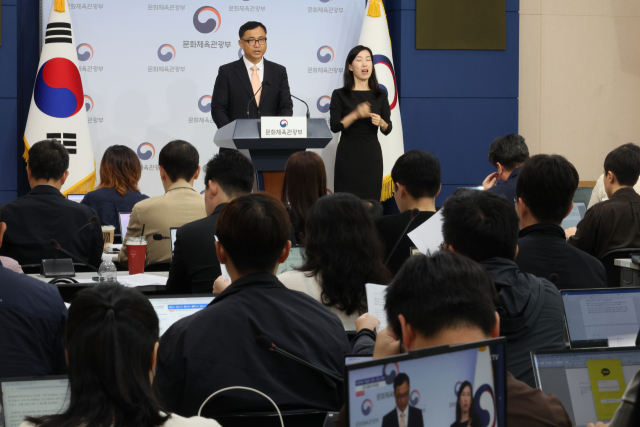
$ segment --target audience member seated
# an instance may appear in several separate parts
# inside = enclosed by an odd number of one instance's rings
[[[388,284],[391,279],[391,275],[383,263],[384,249],[375,229],[374,225],[361,199],[349,193],[337,193],[320,198],[310,210],[306,223],[306,243],[304,255],[304,265],[298,270],[283,273],[277,277],[287,288],[305,293],[331,309],[341,320],[346,330],[355,330],[355,320],[367,310],[365,283]]]
[[[0,256],[0,264],[6,269],[12,271],[16,273],[24,273],[19,263],[15,260],[11,258],[4,256]],[[3,235],[6,230],[6,223],[0,223],[0,236]],[[0,237],[0,247],[2,238]],[[0,204],[0,210],[3,208]]]
[[[487,191],[469,190],[457,190],[443,205],[443,239],[449,250],[466,256],[479,263],[489,272],[498,292],[497,312],[500,316],[500,335],[507,337],[507,368],[517,379],[535,387],[530,352],[534,350],[564,350],[564,314],[563,303],[558,289],[548,280],[521,272],[514,260],[518,251],[519,220],[511,200]]]
[[[281,200],[285,205],[290,217],[291,223],[295,232],[295,238],[299,244],[304,245],[305,221],[314,202],[327,194],[326,172],[324,162],[319,155],[311,151],[302,151],[292,154],[286,164],[285,169]]]
[[[137,291],[114,284],[101,284],[79,292],[69,310],[69,319],[65,336],[66,350],[69,369],[69,407],[60,414],[28,418],[20,427],[99,426],[220,427],[216,421],[199,417],[187,419],[180,416],[161,412],[161,403],[153,386],[158,348],[159,324],[158,318],[149,300]]]
[[[489,162],[496,168],[495,172],[486,177],[482,185],[484,189],[503,196],[515,203],[515,191],[520,167],[529,156],[529,151],[524,138],[516,134],[510,134],[494,140],[489,149],[488,158]],[[499,179],[503,183],[498,183]]]
[[[608,199],[604,186],[604,174],[601,174],[597,180],[591,194],[590,200],[588,206],[589,209],[596,204],[600,202]],[[640,180],[633,187],[636,192],[640,194]]]
[[[210,305],[198,312],[175,323],[163,334],[158,355],[157,386],[168,409],[184,416],[196,414],[203,401],[214,392],[226,387],[239,386],[255,388],[272,398],[281,410],[312,409],[336,411],[340,406],[342,397],[339,385],[329,378],[276,353],[262,350],[256,346],[256,338],[265,334],[278,346],[335,375],[342,376],[344,354],[351,350],[342,324],[336,315],[305,294],[287,289],[276,277],[277,266],[288,257],[291,245],[289,241],[290,221],[282,202],[267,194],[251,194],[232,199],[220,213],[217,223],[216,253],[218,258],[226,267],[232,282]],[[218,415],[242,412],[273,412],[273,406],[263,396],[243,390],[232,390],[213,397],[206,406]]]
[[[3,219],[7,226],[3,245],[0,249],[0,255],[12,258],[22,265],[40,264],[42,259],[69,258],[66,254],[53,248],[49,241],[55,238],[63,248],[97,268],[101,262],[103,238],[99,220],[79,231],[96,213],[87,206],[68,200],[60,191],[68,176],[69,155],[62,144],[54,140],[45,140],[36,143],[30,148],[27,166],[27,175],[31,190],[28,194],[6,204],[3,208]]]
[[[138,183],[141,177],[141,168],[139,159],[133,150],[123,145],[113,145],[106,150],[102,158],[100,168],[100,184],[97,189],[86,194],[81,203],[87,205],[97,212],[102,225],[110,225],[115,227],[115,234],[121,234],[118,212],[132,212],[133,206],[138,202],[149,197],[141,194],[138,188]]]
[[[25,275],[14,272],[4,266],[5,257],[0,258],[0,378],[41,376],[66,373],[66,368],[62,338],[64,333],[67,311],[59,292],[55,286]],[[8,226],[0,221],[0,249]],[[0,220],[2,220],[2,212],[0,208]]]
[[[401,213],[394,215],[384,216],[376,220],[376,226],[385,246],[385,259],[388,257],[410,220],[412,210],[417,208],[420,212],[411,224],[407,232],[411,232],[430,218],[436,212],[435,199],[441,189],[441,170],[439,160],[429,153],[418,150],[412,150],[399,157],[392,169],[391,173],[392,179],[395,185],[394,198]],[[411,248],[416,246],[405,233],[387,264],[394,276],[405,261],[410,257]]]
[[[387,291],[385,310],[390,326],[379,333],[375,342],[374,359],[397,355],[402,352],[444,345],[452,345],[476,342],[498,337],[500,333],[501,316],[497,314],[494,302],[499,298],[490,276],[477,264],[463,257],[444,251],[431,256],[418,255],[408,260],[398,273]],[[539,389],[530,387],[508,372],[506,378],[507,426],[548,427],[556,426],[571,427],[572,423],[561,403],[554,395],[546,395]],[[345,422],[342,411],[335,426],[344,426]],[[371,325],[375,327],[375,322],[371,319]]]
[[[126,240],[132,237],[140,237],[144,225],[144,233],[147,243],[147,255],[146,264],[150,264],[171,259],[171,247],[169,239],[156,241],[152,238],[154,234],[160,234],[168,237],[170,233],[170,228],[175,228],[207,216],[203,197],[193,187],[194,181],[198,178],[200,171],[198,150],[187,141],[173,140],[161,149],[159,156],[159,164],[160,176],[165,191],[164,195],[150,198],[137,203],[132,210],[126,235],[123,239],[123,245],[119,255],[119,262],[126,266],[128,261],[126,247]]]
[[[579,176],[574,166],[563,157],[558,155],[537,155],[527,160],[521,168],[516,189],[517,200],[516,207],[521,229],[518,242],[518,254],[515,261],[523,272],[547,279],[556,285],[558,289],[597,288],[607,287],[606,272],[601,262],[592,256],[566,243],[565,233],[561,226],[562,221],[571,211],[573,207],[572,198],[578,186]]]
[[[372,199],[368,199],[363,201],[365,207],[374,221],[383,216],[384,210],[382,204],[378,201]]]
[[[608,154],[604,163],[605,176],[604,181],[605,190],[609,200],[599,203],[588,209],[584,217],[577,227],[566,230],[566,235],[570,244],[600,259],[603,255],[612,250],[622,248],[640,248],[640,195],[632,188],[638,181],[640,173],[640,147],[633,144],[626,144],[615,149]]]
[[[247,157],[236,150],[225,150],[212,158],[204,167],[204,177],[205,187],[204,198],[206,217],[184,225],[177,230],[173,256],[171,263],[166,291],[171,294],[206,293],[211,292],[213,282],[221,273],[220,264],[215,254],[215,246],[216,224],[220,213],[229,201],[238,196],[252,193],[254,177],[254,168],[251,162]]]

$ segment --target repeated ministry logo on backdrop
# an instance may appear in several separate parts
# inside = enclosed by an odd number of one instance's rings
[[[413,406],[417,406],[420,401],[420,394],[418,390],[413,390],[410,395],[410,404]]]
[[[372,412],[373,408],[373,404],[371,400],[369,399],[365,399],[367,400],[364,400],[361,406],[362,415],[367,416]]]
[[[325,113],[329,112],[331,99],[330,97],[325,95],[325,96],[320,97],[317,101],[316,105],[319,112],[324,113]],[[324,103],[322,102],[325,101]]]
[[[280,122],[280,127],[285,128],[288,126],[288,121],[284,119],[283,118]]]
[[[157,53],[158,57],[161,61],[166,62],[173,61],[173,58],[174,60],[176,55],[176,51],[175,49],[172,45],[168,44],[162,44],[158,49]]]
[[[76,48],[77,56],[79,61],[87,61],[92,59],[94,55],[94,52],[92,46],[86,43],[80,43]]]
[[[201,96],[198,102],[198,107],[201,112],[206,113],[210,113],[211,111],[211,103],[212,97],[208,95]],[[203,101],[208,101],[208,103],[203,103]]]
[[[52,117],[61,118],[65,118],[70,117],[78,113],[84,104],[84,99],[82,83],[79,71],[76,65],[68,59],[59,57],[48,60],[43,64],[38,72],[36,79],[33,96],[36,106],[45,114]]]
[[[327,63],[332,62],[335,56],[335,54],[333,50],[330,46],[324,46],[320,47],[317,52],[317,59],[322,63]]]
[[[214,8],[210,6],[203,6],[198,9],[194,14],[193,19],[193,24],[196,30],[203,34],[214,33],[218,31],[221,25],[221,16],[219,12]],[[204,22],[200,22],[200,15],[204,13],[203,19],[209,15],[204,12],[212,12],[217,17],[217,21],[212,16]]]
[[[393,384],[394,380],[396,377],[400,372],[399,367],[397,363],[392,363],[390,364],[385,364],[383,368],[383,376],[385,377],[385,381],[387,385]]]
[[[94,102],[92,98],[90,96],[86,95],[84,95],[85,107],[86,111],[88,112],[92,111],[94,106]]]
[[[154,158],[156,153],[155,152],[155,148],[151,143],[145,142],[141,144],[140,144],[137,149],[137,153],[138,157],[142,160],[149,160]]]

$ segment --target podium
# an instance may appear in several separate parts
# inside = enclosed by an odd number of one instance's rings
[[[311,148],[316,149],[323,149],[332,140],[333,136],[325,119],[318,118],[314,119],[307,119],[307,138],[261,138],[260,127],[261,119],[238,119],[217,130],[213,141],[219,148],[238,149],[251,159],[256,170],[263,173],[264,185],[264,190],[280,198],[285,166],[288,159],[293,153]]]

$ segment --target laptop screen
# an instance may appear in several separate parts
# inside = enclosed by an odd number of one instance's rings
[[[572,347],[595,342],[602,341],[603,347],[607,347],[607,341],[635,340],[640,329],[640,288],[619,288],[612,289],[568,290],[561,291],[569,335]]]
[[[408,426],[449,426],[457,423],[456,406],[460,394],[470,394],[472,419],[479,420],[479,425],[503,427],[506,422],[504,338],[479,343],[450,347],[446,346],[414,351],[402,355],[353,364],[345,365],[347,394],[347,413],[350,426],[380,427],[389,424],[384,419],[398,417],[398,408],[408,415]],[[401,375],[400,382],[395,389],[396,378]],[[393,424],[398,425],[397,418]]]
[[[82,202],[85,196],[85,194],[67,194],[67,199],[78,203]]]
[[[356,363],[371,361],[373,357],[371,354],[346,354],[345,357],[345,365],[350,365]]]
[[[123,241],[126,234],[130,218],[131,212],[119,212],[118,215],[119,215],[120,225],[120,231],[123,239]]]
[[[159,319],[160,329],[160,336],[173,325],[176,321],[193,314],[206,307],[214,298],[215,294],[194,294],[190,295],[160,296],[149,296],[149,300],[154,308]]]
[[[289,256],[285,262],[278,265],[277,275],[281,274],[288,271],[291,271],[302,266],[304,262],[303,257],[304,251],[304,247],[292,247]]]
[[[22,379],[12,378],[0,380],[0,392],[2,403],[0,410],[5,427],[17,427],[24,422],[25,416],[32,416],[36,417],[60,413],[68,408],[68,379],[64,377],[42,377]]]
[[[170,235],[171,251],[172,257],[173,255],[175,242],[178,228],[170,228]]]
[[[572,227],[576,227],[579,222],[583,219],[586,212],[587,208],[584,202],[574,202],[573,208],[567,217],[563,220],[561,225],[563,229],[567,229]]]
[[[568,350],[559,352],[548,352],[534,353],[532,357],[537,385],[545,394],[556,394],[576,427],[585,427],[589,423],[599,421],[608,422],[620,404],[622,396],[627,386],[640,367],[640,349],[636,348]]]

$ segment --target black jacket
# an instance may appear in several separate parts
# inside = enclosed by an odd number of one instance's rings
[[[422,412],[423,411],[418,408],[413,407],[409,405],[407,407],[409,414],[407,427],[424,427]],[[394,409],[383,417],[382,423],[382,427],[399,427],[398,414],[395,406]]]
[[[94,266],[99,267],[103,250],[103,240],[100,221],[95,222],[73,236],[69,237],[87,222],[96,213],[89,207],[66,199],[58,189],[49,185],[37,185],[26,195],[10,202],[2,207],[2,219],[7,225],[0,254],[17,260],[21,265],[32,264],[40,264],[42,259],[56,258],[69,258],[69,256],[52,248],[49,243],[51,239],[56,239],[63,248]]]
[[[244,386],[258,389],[272,398],[281,410],[311,408],[337,412],[342,401],[341,388],[332,380],[279,354],[256,347],[256,338],[264,333],[278,346],[338,376],[342,376],[344,355],[351,350],[342,323],[336,315],[306,294],[288,289],[271,274],[250,274],[236,280],[206,308],[173,324],[161,338],[158,355],[157,374],[154,381],[168,410],[183,416],[195,416],[201,404],[213,392],[229,386]],[[207,405],[203,413],[210,416],[241,412],[273,411],[272,405],[260,395],[243,391],[230,391],[214,397]]]
[[[518,244],[519,250],[515,261],[522,272],[544,278],[554,283],[559,290],[567,289],[596,288],[607,287],[606,274],[604,266],[599,260],[567,243],[564,230],[560,226],[553,224],[535,224],[520,230]]]
[[[67,370],[62,339],[64,334],[67,314],[67,310],[56,287],[23,274],[19,274],[7,269],[0,264],[0,377],[26,377],[64,374]]]
[[[211,106],[211,115],[218,128],[222,127],[235,120],[247,118],[247,106],[254,94],[248,72],[243,59],[241,58],[237,61],[223,65],[219,69],[214,88]],[[260,116],[293,116],[293,104],[290,96],[271,86],[263,85],[260,97]],[[286,68],[278,64],[264,59],[264,65],[263,84],[266,81],[290,93]],[[250,118],[258,118],[258,107],[253,99],[250,105]]]
[[[411,211],[409,210],[400,214],[385,216],[376,219],[375,224],[379,234],[385,246],[385,260],[410,220]],[[405,234],[398,245],[387,266],[394,276],[399,271],[403,264],[410,256],[410,248],[416,246],[406,234]],[[408,233],[414,230],[425,222],[435,214],[435,212],[423,211],[414,219],[406,233]]]
[[[488,191],[504,196],[511,201],[515,203],[516,195],[516,186],[520,168],[516,168],[510,175],[507,181],[497,185],[489,189]]]
[[[535,387],[530,351],[561,350],[565,348],[564,339],[564,314],[563,303],[558,289],[549,281],[521,272],[515,262],[504,258],[491,258],[480,263],[489,273],[495,283],[499,298],[496,309],[500,316],[500,335],[507,338],[506,358],[508,371],[517,379],[526,383],[531,387]]]

